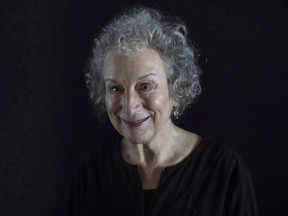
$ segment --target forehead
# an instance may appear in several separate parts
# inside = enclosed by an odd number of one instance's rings
[[[159,76],[165,76],[166,78],[166,73],[165,66],[164,62],[158,53],[158,52],[151,48],[147,48],[140,50],[135,50],[128,55],[122,54],[114,49],[110,50],[107,54],[104,61],[103,68],[103,73],[104,77],[108,77],[124,74],[131,76],[140,76],[146,73],[151,73],[151,72],[155,73]]]

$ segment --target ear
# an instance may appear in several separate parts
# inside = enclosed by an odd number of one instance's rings
[[[179,102],[172,98],[172,102],[173,100],[172,105],[172,111],[178,110],[180,104],[179,103]]]

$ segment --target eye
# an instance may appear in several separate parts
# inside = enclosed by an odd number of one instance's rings
[[[111,94],[118,94],[122,92],[123,90],[124,89],[118,86],[110,86],[108,89]]]
[[[151,83],[141,83],[138,88],[139,90],[144,91],[148,91],[152,89],[153,88],[153,84]]]

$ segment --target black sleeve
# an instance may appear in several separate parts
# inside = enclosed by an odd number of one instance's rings
[[[224,215],[227,216],[259,216],[255,193],[250,173],[248,169],[242,160],[237,156],[235,159],[233,167],[229,181],[227,192],[225,200],[225,204]]]

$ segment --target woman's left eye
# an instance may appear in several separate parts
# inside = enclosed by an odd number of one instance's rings
[[[142,83],[139,87],[140,90],[142,90],[146,91],[151,89],[152,88],[152,84],[150,83]]]

